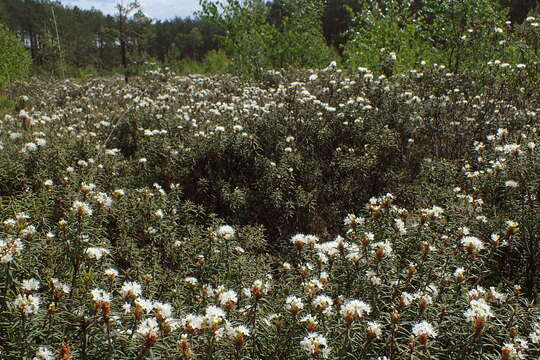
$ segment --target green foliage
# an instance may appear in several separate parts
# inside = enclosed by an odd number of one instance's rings
[[[179,60],[168,64],[168,67],[176,73],[185,75],[188,74],[199,74],[204,72],[202,63],[191,59],[185,59]]]
[[[428,1],[420,12],[422,21],[428,29],[428,39],[443,53],[446,64],[451,70],[456,71],[463,69],[480,69],[489,61],[500,57],[500,46],[499,41],[503,40],[503,32],[505,27],[505,22],[508,18],[508,11],[496,2],[489,0],[474,1],[468,0],[459,2],[449,1]]]
[[[20,42],[14,35],[10,33],[4,25],[0,23],[0,89],[10,84],[13,81],[19,79],[27,74],[29,69],[30,61],[29,55]]]
[[[268,50],[268,54],[272,68],[275,69],[291,67],[298,68],[307,68],[312,67],[319,68],[329,63],[334,58],[334,54],[329,49],[322,34],[322,27],[321,20],[324,9],[324,1],[303,0],[301,1],[277,1],[277,6],[280,8],[282,16],[279,22],[275,25],[277,32],[268,40],[270,47]]]
[[[422,60],[446,65],[451,71],[477,69],[488,61],[499,60],[503,62],[532,64],[538,56],[533,50],[537,47],[538,29],[524,26],[535,21],[522,23],[536,1],[494,1],[490,0],[438,1],[387,1],[329,0],[221,1],[209,0],[203,17],[177,18],[152,22],[140,12],[127,19],[123,33],[129,75],[141,73],[143,69],[136,67],[150,58],[156,58],[162,65],[187,60],[202,61],[208,52],[220,48],[219,38],[223,39],[222,46],[233,63],[235,72],[262,75],[266,69],[287,68],[320,68],[338,57],[334,50],[341,54],[348,34],[350,40],[346,50],[349,68],[366,67],[389,74],[407,69]],[[0,22],[5,22],[11,32],[24,39],[32,57],[34,73],[45,76],[77,77],[79,68],[93,67],[100,74],[120,69],[121,53],[120,29],[117,20],[98,11],[65,6],[58,1],[24,0],[12,0],[0,2]],[[503,3],[511,14],[496,5]],[[351,30],[355,12],[357,25]],[[197,70],[196,64],[182,67]],[[508,19],[512,20],[511,26],[503,23]],[[503,33],[493,31],[497,26]],[[394,62],[392,52],[398,54]]]
[[[94,68],[88,66],[88,67],[83,68],[79,69],[78,73],[77,78],[87,81],[92,79],[96,77],[96,72]]]
[[[516,54],[515,41],[508,41],[506,33],[510,29],[504,24],[507,17],[507,11],[491,0],[467,0],[463,1],[424,1],[419,7],[415,1],[388,1],[381,7],[377,1],[368,1],[356,18],[357,26],[351,33],[351,38],[344,48],[349,67],[365,66],[383,73],[392,73],[394,69],[400,72],[413,67],[421,61],[446,65],[451,71],[473,70],[478,71],[484,68],[489,61],[497,59],[510,61]]]
[[[0,17],[4,17],[9,30],[25,40],[33,61],[32,72],[41,76],[79,77],[79,69],[93,68],[99,75],[124,72],[120,67],[122,63],[120,36],[124,38],[128,75],[143,72],[142,64],[149,59],[156,59],[163,65],[184,59],[202,61],[209,51],[217,49],[216,35],[222,33],[221,29],[206,21],[195,18],[177,18],[153,22],[141,12],[136,12],[129,16],[128,12],[133,4],[123,1],[122,17],[108,16],[95,9],[90,10],[66,6],[57,1],[19,0],[12,0],[7,3],[0,2]],[[119,26],[120,18],[124,24]]]
[[[330,61],[334,57],[325,42],[321,29],[322,2],[316,1],[280,1],[279,6],[285,15],[276,23],[269,23],[269,9],[263,2],[256,0],[247,1],[229,0],[224,3],[202,0],[201,4],[202,10],[201,15],[225,29],[226,33],[222,38],[224,47],[230,55],[237,74],[260,77],[263,71],[269,69],[293,67],[320,67]]]
[[[351,33],[351,39],[345,44],[344,55],[347,65],[352,68],[359,67],[366,67],[379,73],[391,74],[395,71],[399,72],[414,67],[418,61],[436,57],[434,46],[422,38],[422,29],[420,24],[413,20],[413,14],[403,10],[403,2],[388,2],[384,10],[380,10],[377,6],[365,7],[355,21],[360,23]]]
[[[0,116],[2,116],[6,113],[10,111],[14,108],[14,105],[12,101],[7,98],[3,96],[0,96]]]
[[[172,62],[167,66],[176,73],[185,75],[192,74],[223,74],[229,72],[232,66],[231,60],[229,59],[224,50],[213,50],[208,52],[202,61],[198,61],[191,59],[184,59]]]
[[[229,70],[232,65],[231,60],[227,56],[225,50],[210,50],[204,58],[203,65],[206,73],[213,74],[223,74],[229,71]]]
[[[528,66],[527,71],[530,79],[538,79],[540,62],[540,7],[536,11],[531,13],[522,24],[516,24],[515,28],[505,28],[505,37],[502,49],[503,55],[500,60],[512,63],[520,63]]]

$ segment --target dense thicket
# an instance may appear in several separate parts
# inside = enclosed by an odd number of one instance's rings
[[[87,68],[102,70],[111,70],[121,65],[119,16],[105,15],[97,10],[84,10],[77,7],[65,7],[58,1],[30,0],[0,0],[0,22],[6,24],[9,29],[16,34],[29,50],[34,64],[48,73],[57,74],[80,75],[80,69]],[[224,27],[200,18],[177,18],[151,22],[142,12],[132,14],[128,21],[125,31],[125,40],[130,66],[136,69],[138,64],[151,59],[164,63],[173,64],[187,59],[198,61],[203,60],[210,51],[226,45],[223,41]],[[353,27],[354,13],[358,13],[366,1],[338,0],[327,0],[317,21],[327,44],[342,54],[344,44],[352,37],[348,31]],[[265,34],[273,43],[283,47],[280,52],[269,49],[272,53],[293,54],[287,47],[289,42],[304,44],[309,40],[287,36],[301,29],[289,20],[294,19],[296,10],[290,6],[290,2],[282,0],[267,1],[257,1],[265,9],[264,16],[258,20],[268,27],[274,26],[282,36],[277,37],[272,34]],[[502,0],[502,4],[509,8],[508,19],[515,23],[523,22],[530,10],[539,5],[539,0]],[[274,65],[294,65],[303,58],[277,56],[269,61]],[[426,5],[424,0],[414,0],[414,8],[419,9]],[[384,11],[387,2],[377,2]],[[223,62],[220,57],[214,57],[214,62]],[[326,53],[317,47],[314,52]]]

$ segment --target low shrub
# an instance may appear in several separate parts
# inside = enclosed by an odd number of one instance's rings
[[[386,78],[363,69],[352,72],[342,71],[333,62],[323,70],[265,72],[259,83],[246,84],[234,76],[177,75],[169,69],[155,68],[125,84],[120,78],[21,84],[11,93],[17,104],[0,122],[0,268],[0,350],[2,358],[154,358],[377,359],[392,358],[513,359],[540,356],[540,313],[534,302],[538,292],[539,170],[538,87],[523,80],[529,65],[493,63],[480,81],[450,71],[443,65],[427,65]]]

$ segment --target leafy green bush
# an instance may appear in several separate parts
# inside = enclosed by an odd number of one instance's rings
[[[423,38],[421,23],[415,20],[416,14],[410,13],[403,2],[387,2],[383,11],[375,3],[365,2],[372,6],[365,6],[361,13],[356,16],[357,27],[350,31],[350,38],[344,49],[344,55],[347,65],[352,68],[361,67],[366,67],[372,70],[389,75],[395,71],[400,72],[413,68],[419,61],[430,59],[438,61],[435,46]]]
[[[321,22],[321,1],[281,1],[279,6],[286,15],[276,24],[268,22],[269,10],[264,3],[254,0],[248,1],[228,0],[225,2],[201,1],[202,11],[201,15],[225,29],[226,33],[223,39],[223,45],[233,62],[235,74],[260,77],[265,70],[292,67],[319,67],[331,60],[335,55],[326,44],[322,33]]]
[[[3,96],[0,96],[0,115],[2,115],[12,110],[14,106],[13,102],[11,101],[7,98]]]
[[[508,10],[504,9],[501,4],[488,0],[475,1],[467,0],[458,2],[450,1],[428,1],[421,11],[422,21],[427,31],[428,40],[433,42],[446,61],[445,65],[451,70],[456,72],[465,69],[477,70],[484,67],[488,61],[496,59],[500,56],[502,45],[498,42],[504,39],[505,22],[508,18]]]
[[[211,74],[222,74],[228,72],[232,65],[231,61],[223,50],[212,50],[206,55],[203,62],[204,64],[205,72]]]
[[[184,59],[182,60],[176,61],[168,65],[173,71],[179,74],[197,74],[204,73],[204,69],[202,63],[194,60],[188,59]]]
[[[94,68],[89,66],[81,69],[79,69],[78,73],[77,78],[88,81],[89,80],[96,77],[96,72]]]
[[[442,1],[423,1],[420,5],[413,1],[387,1],[382,5],[376,1],[366,1],[363,9],[356,17],[357,26],[351,33],[350,41],[346,44],[344,53],[350,68],[365,66],[380,73],[391,74],[395,69],[398,73],[409,69],[422,61],[443,64],[454,72],[466,70],[481,71],[489,61],[497,60],[515,62],[518,51],[518,37],[509,36],[511,28],[505,23],[507,12],[496,2],[488,0]]]
[[[3,24],[0,24],[0,88],[4,87],[13,81],[22,77],[28,73],[31,60],[29,55],[20,42],[15,36],[11,34]]]

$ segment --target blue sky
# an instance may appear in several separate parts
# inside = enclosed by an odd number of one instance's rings
[[[199,10],[199,0],[138,0],[145,14],[151,18],[164,19],[176,17],[184,17],[191,16],[193,12]],[[70,6],[77,6],[84,9],[89,9],[93,7],[102,11],[105,13],[114,14],[115,12],[115,6],[120,0],[61,0],[62,4]],[[122,0],[126,3],[130,0]]]

